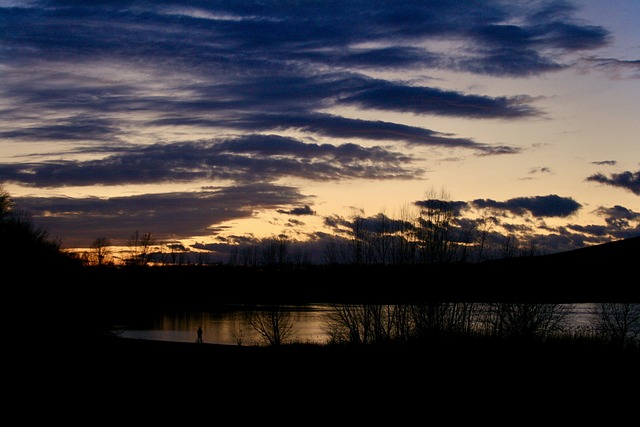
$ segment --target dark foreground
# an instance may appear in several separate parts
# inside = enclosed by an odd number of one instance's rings
[[[47,408],[46,417],[91,424],[100,420],[104,423],[177,424],[200,422],[211,423],[325,425],[363,424],[386,425],[428,424],[446,420],[457,423],[477,422],[480,418],[511,425],[523,422],[576,421],[580,416],[605,417],[608,422],[627,418],[637,405],[640,359],[637,351],[627,352],[599,346],[525,345],[478,342],[440,342],[427,346],[345,346],[298,344],[283,345],[278,348],[150,341],[106,337],[89,341],[59,342],[40,349],[42,358],[28,360],[31,368],[19,377],[18,387],[5,386],[23,402],[42,395],[52,408]],[[41,406],[34,414],[44,412]]]
[[[107,380],[124,376],[121,380],[134,377],[152,379],[159,375],[167,381],[173,379],[210,381],[215,382],[224,380],[229,384],[239,380],[247,386],[253,382],[286,381],[302,384],[326,383],[347,384],[354,382],[385,384],[436,383],[474,381],[484,384],[503,381],[520,383],[547,381],[562,383],[567,381],[596,382],[600,378],[608,378],[611,384],[638,376],[640,372],[640,353],[636,350],[623,350],[602,345],[555,343],[531,344],[445,339],[421,346],[370,346],[288,344],[277,347],[259,346],[241,346],[137,340],[108,337],[80,354],[87,360],[98,358],[100,370],[107,375]]]

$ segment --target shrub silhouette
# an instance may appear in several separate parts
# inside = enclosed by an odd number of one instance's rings
[[[60,243],[50,238],[48,230],[35,225],[29,212],[17,209],[10,195],[4,188],[0,185],[0,263],[9,267],[13,267],[36,264],[42,266],[66,266],[74,263],[73,257],[63,252],[60,247]]]

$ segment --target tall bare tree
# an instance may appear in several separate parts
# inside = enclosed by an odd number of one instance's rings
[[[396,221],[397,231],[393,253],[394,264],[398,265],[413,264],[416,260],[416,242],[414,230],[415,229],[414,224],[417,214],[412,210],[416,208],[405,204],[400,210],[398,221]]]
[[[0,222],[4,221],[11,213],[14,207],[14,203],[9,193],[4,188],[1,184],[0,187]]]
[[[372,237],[373,261],[374,263],[386,265],[390,263],[392,250],[393,228],[393,221],[382,211],[375,216],[375,229]]]
[[[477,225],[476,227],[478,231],[477,238],[477,261],[484,261],[486,255],[485,252],[488,237],[493,228],[499,223],[497,217],[484,214],[477,220]]]
[[[426,199],[418,203],[420,210],[416,227],[416,236],[419,247],[420,261],[424,263],[442,263],[449,262],[452,258],[455,248],[452,241],[452,231],[454,224],[454,217],[455,212],[448,193],[443,189],[439,194],[434,190],[430,190],[425,194]]]
[[[280,304],[273,304],[263,307],[259,307],[249,313],[248,323],[258,334],[263,342],[271,346],[278,346],[285,343],[293,336],[294,330],[294,324],[291,312],[284,306]]]
[[[499,337],[529,341],[541,341],[549,337],[553,333],[561,332],[566,328],[568,317],[574,308],[572,304],[544,303],[494,303],[489,305],[485,322],[491,326],[491,333]]]
[[[263,265],[268,266],[284,266],[288,261],[290,242],[285,234],[280,234],[280,235],[264,239],[261,242],[261,260]]]
[[[96,265],[101,266],[107,263],[112,253],[110,247],[112,246],[110,240],[105,237],[97,237],[91,244],[92,259],[94,257]]]
[[[364,226],[364,210],[354,208],[351,216],[350,243],[352,258],[352,263],[358,265],[365,264],[367,257],[367,241],[366,230]]]
[[[337,343],[362,344],[374,344],[394,342],[406,342],[411,334],[412,323],[407,305],[361,304],[332,304],[332,310],[325,314],[325,330],[331,341]]]
[[[475,321],[478,315],[478,308],[477,304],[469,302],[434,302],[410,306],[411,310],[414,327],[414,336],[419,340],[428,339],[435,336],[459,336],[470,335],[474,330]]]
[[[130,237],[128,241],[129,255],[127,259],[125,260],[128,265],[147,266],[151,260],[153,245],[155,245],[155,241],[152,237],[151,232],[146,232],[141,235],[137,229]]]
[[[636,342],[640,335],[640,304],[634,303],[598,303],[594,312],[595,320],[595,324],[598,331],[605,339],[618,346],[623,347]]]

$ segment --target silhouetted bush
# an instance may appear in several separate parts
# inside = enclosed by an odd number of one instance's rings
[[[60,269],[79,265],[81,263],[70,255],[62,251],[59,242],[50,238],[48,230],[35,225],[30,213],[16,208],[9,194],[0,185],[0,263],[8,270],[27,267],[26,271],[20,273],[32,273],[36,270],[43,274],[49,269],[53,268]]]

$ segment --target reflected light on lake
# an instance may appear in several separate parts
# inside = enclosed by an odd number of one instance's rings
[[[210,343],[232,345],[257,345],[264,344],[258,334],[250,324],[248,314],[249,310],[260,311],[259,307],[253,307],[249,309],[245,306],[227,306],[218,311],[171,313],[163,313],[152,319],[148,325],[124,325],[119,333],[120,337],[139,339],[182,342],[196,342],[198,326],[202,326],[203,332],[203,342]],[[289,341],[304,343],[325,343],[328,337],[324,329],[325,324],[323,316],[331,307],[323,305],[288,306],[288,309],[293,326],[292,337]]]
[[[161,313],[155,317],[144,321],[115,327],[121,337],[127,338],[181,342],[196,342],[198,326],[202,326],[203,332],[203,342],[208,343],[230,345],[262,345],[267,344],[249,322],[249,313],[268,313],[259,306],[233,305],[221,306],[218,310],[200,312]],[[323,344],[328,342],[329,336],[325,330],[327,313],[334,310],[330,304],[311,304],[307,305],[286,306],[286,310],[289,314],[293,326],[292,335],[286,342]],[[592,304],[574,304],[571,322],[573,326],[587,325],[592,308]]]

